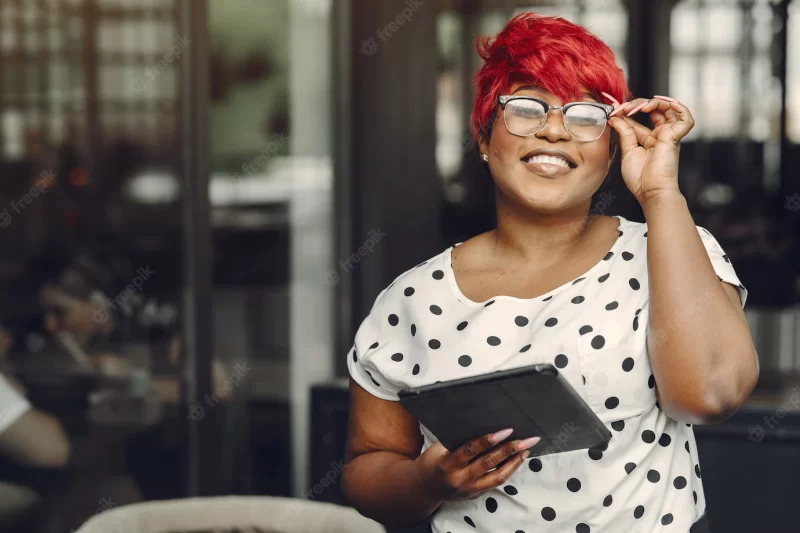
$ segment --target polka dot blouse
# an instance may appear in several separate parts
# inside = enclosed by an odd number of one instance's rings
[[[608,427],[613,435],[606,447],[531,457],[504,484],[474,500],[444,503],[431,518],[433,533],[485,532],[540,533],[631,531],[641,532],[670,531],[685,533],[705,511],[705,501],[693,429],[668,417],[656,403],[655,384],[645,343],[649,312],[649,292],[647,266],[647,225],[619,218],[619,236],[610,251],[586,273],[542,296],[527,300],[502,295],[483,302],[473,302],[460,292],[451,267],[452,247],[404,273],[378,295],[370,313],[357,331],[354,347],[347,355],[350,374],[365,390],[382,399],[396,401],[401,389],[538,363],[552,363]],[[697,227],[718,278],[737,287],[743,307],[748,296],[723,249],[707,230]],[[437,440],[423,425],[424,450]],[[533,435],[513,435],[522,439]]]

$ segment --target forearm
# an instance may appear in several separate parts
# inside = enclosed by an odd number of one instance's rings
[[[343,476],[343,489],[350,502],[361,514],[384,524],[400,527],[411,527],[422,522],[435,512],[441,503],[430,496],[419,472],[416,461],[394,452],[380,451],[360,455],[347,464]]]
[[[663,407],[673,416],[701,423],[723,418],[737,409],[752,388],[753,371],[757,364],[748,325],[719,282],[688,209],[685,198],[677,192],[655,198],[643,205],[648,227],[648,270],[650,290],[648,353]]]

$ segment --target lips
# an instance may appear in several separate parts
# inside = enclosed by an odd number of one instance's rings
[[[539,149],[530,152],[524,156],[521,160],[527,169],[535,173],[545,177],[558,177],[567,174],[577,167],[577,165],[572,157],[567,153],[560,150]]]

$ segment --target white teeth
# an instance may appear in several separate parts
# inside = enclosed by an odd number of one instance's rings
[[[535,155],[530,158],[526,160],[526,163],[538,163],[553,164],[561,166],[567,168],[571,168],[568,162],[562,158],[554,156],[546,155]]]

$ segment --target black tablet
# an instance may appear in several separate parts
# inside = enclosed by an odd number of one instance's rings
[[[515,429],[509,439],[522,439],[539,436],[542,440],[530,449],[530,457],[590,448],[604,451],[611,436],[608,429],[561,374],[551,364],[537,364],[465,378],[440,382],[399,392],[400,403],[449,450],[453,451],[472,439],[507,428]]]

